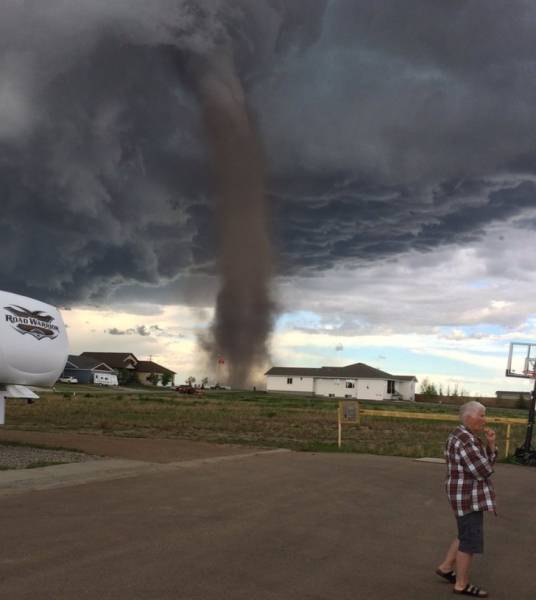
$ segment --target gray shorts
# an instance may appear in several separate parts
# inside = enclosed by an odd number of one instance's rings
[[[483,511],[475,511],[462,516],[457,516],[459,547],[459,551],[470,554],[479,554],[483,553],[484,540],[483,539]]]

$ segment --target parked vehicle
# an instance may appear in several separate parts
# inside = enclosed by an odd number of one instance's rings
[[[70,376],[68,377],[61,377],[57,380],[61,383],[76,384],[78,383],[78,379],[74,377]]]
[[[188,385],[181,385],[177,387],[176,386],[175,390],[180,393],[187,394],[194,394],[196,393],[196,389],[192,386]]]
[[[93,379],[93,380],[96,385],[111,386],[118,386],[118,380],[117,375],[110,373],[95,373]]]
[[[34,399],[38,397],[28,386],[51,387],[63,373],[68,358],[68,343],[65,326],[57,308],[38,300],[5,291],[0,292],[0,426],[5,422],[5,398]]]
[[[0,290],[0,384],[5,385],[39,386],[46,387],[53,385],[64,372],[68,354],[68,342],[64,323],[60,314],[56,308],[41,301]]]

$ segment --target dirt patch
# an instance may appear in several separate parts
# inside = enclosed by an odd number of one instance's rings
[[[88,454],[106,457],[122,458],[160,463],[164,463],[201,458],[207,458],[225,455],[240,454],[244,452],[244,447],[239,445],[215,444],[185,440],[179,440],[155,438],[114,437],[105,435],[85,434],[66,432],[41,432],[19,431],[4,429],[0,431],[0,442],[8,442],[12,441],[54,448],[67,448],[81,451]]]

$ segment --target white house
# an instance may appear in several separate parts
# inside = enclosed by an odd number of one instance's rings
[[[417,380],[415,376],[395,375],[379,370],[362,363],[357,363],[342,367],[300,368],[296,367],[273,367],[265,373],[267,391],[296,393],[317,395],[321,396],[383,401],[400,399],[410,401],[415,401],[415,384]]]

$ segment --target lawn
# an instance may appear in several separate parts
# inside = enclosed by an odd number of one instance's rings
[[[75,431],[117,436],[174,438],[313,451],[337,451],[337,399],[254,392],[207,391],[203,396],[183,396],[173,392],[134,389],[130,392],[84,386],[65,386],[54,393],[45,393],[33,404],[27,405],[18,401],[8,401],[6,423],[10,429],[45,431]],[[456,414],[458,409],[454,406],[431,404],[361,402],[362,408],[377,410],[378,416],[364,416],[361,425],[344,425],[342,451],[415,457],[441,457],[447,435],[455,425],[451,422],[439,422],[410,419],[381,417],[382,410]],[[489,408],[488,415],[526,418],[528,411]],[[524,441],[525,427],[517,426],[512,428],[511,452]],[[505,426],[497,426],[499,448],[504,448]]]

